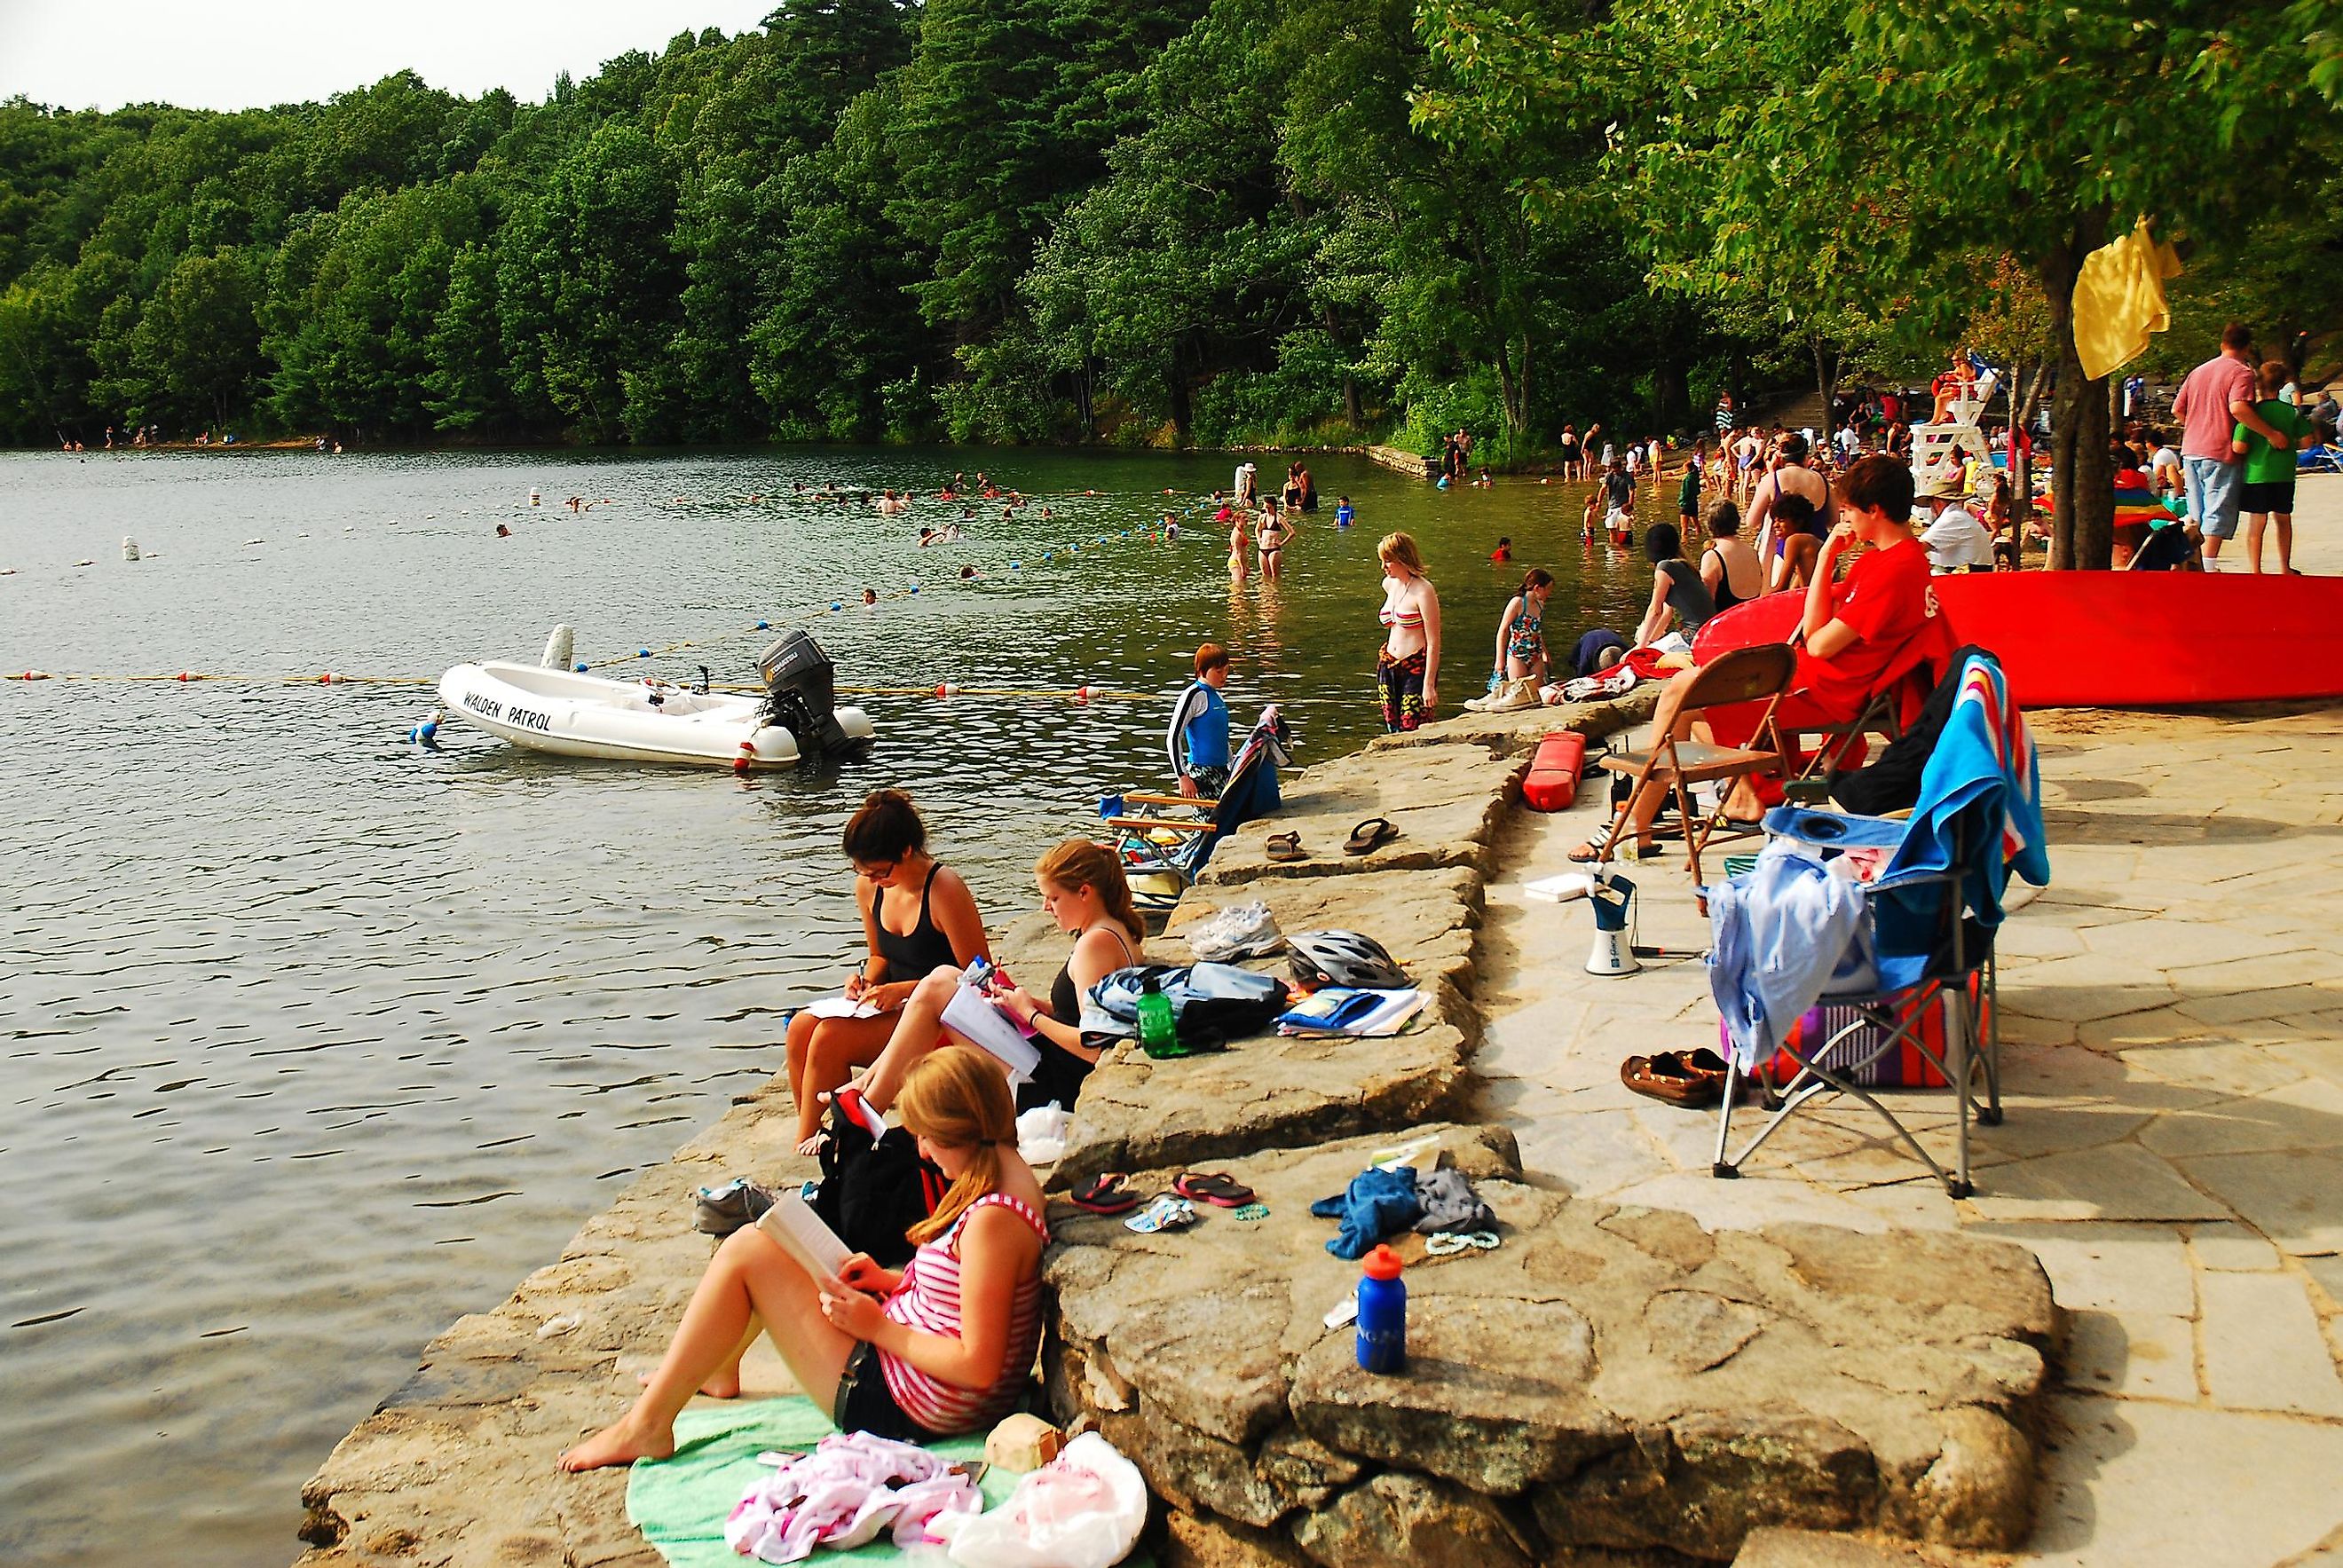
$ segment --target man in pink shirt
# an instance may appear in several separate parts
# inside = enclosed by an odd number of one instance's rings
[[[2183,424],[2182,455],[2189,513],[2204,534],[2203,555],[2206,569],[2213,571],[2222,541],[2233,536],[2238,523],[2241,468],[2231,454],[2233,429],[2240,424],[2260,435],[2277,449],[2290,449],[2290,438],[2271,427],[2258,411],[2256,386],[2251,361],[2251,331],[2242,324],[2231,322],[2223,328],[2221,353],[2191,370],[2173,402],[2173,413]]]

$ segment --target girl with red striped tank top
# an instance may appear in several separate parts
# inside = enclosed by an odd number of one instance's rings
[[[858,1253],[831,1279],[815,1279],[757,1226],[737,1231],[720,1245],[659,1367],[627,1415],[560,1457],[563,1469],[578,1471],[673,1453],[673,1418],[704,1381],[731,1361],[761,1324],[806,1393],[827,1403],[840,1427],[912,1442],[987,1429],[1011,1410],[1035,1359],[1040,1333],[1040,1261],[1047,1238],[1039,1181],[1017,1152],[1013,1105],[1005,1079],[991,1058],[971,1047],[948,1046],[922,1059],[907,1076],[896,1107],[924,1154],[952,1181],[934,1214],[907,1233],[920,1250],[899,1274]]]

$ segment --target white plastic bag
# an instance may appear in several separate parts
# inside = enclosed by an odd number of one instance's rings
[[[1103,1437],[1092,1432],[1074,1438],[1056,1460],[1022,1478],[1002,1505],[980,1515],[941,1515],[930,1524],[931,1531],[947,1541],[949,1560],[961,1568],[1111,1568],[1131,1552],[1147,1520],[1148,1494],[1139,1471]]]
[[[1030,1165],[1053,1164],[1063,1157],[1071,1114],[1054,1102],[1028,1111],[1018,1117],[1016,1122],[1020,1156]]]

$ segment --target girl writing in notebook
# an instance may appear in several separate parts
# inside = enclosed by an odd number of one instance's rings
[[[824,1098],[876,1059],[893,1037],[902,1010],[920,980],[940,966],[958,970],[990,952],[982,920],[965,881],[928,852],[926,829],[908,793],[891,789],[872,792],[844,826],[842,849],[856,872],[855,894],[870,956],[847,985],[843,995],[873,1010],[871,1016],[822,1017],[803,1010],[791,1017],[787,1036],[787,1065],[798,1118],[798,1152],[809,1155],[817,1151]]]
[[[1044,906],[1061,930],[1075,934],[1073,947],[1045,997],[1038,998],[1011,984],[993,991],[991,1000],[1039,1050],[1041,1060],[1016,1097],[1021,1110],[1053,1102],[1070,1111],[1100,1051],[1083,1043],[1079,1024],[1081,997],[1112,971],[1142,963],[1142,923],[1115,851],[1079,838],[1061,843],[1037,861],[1034,877]],[[940,967],[914,992],[886,1050],[854,1087],[874,1110],[887,1110],[914,1063],[952,1036],[940,1020],[959,985],[960,971]]]
[[[920,1249],[901,1272],[885,1270],[862,1254],[849,1255],[835,1276],[817,1278],[761,1227],[744,1227],[719,1245],[661,1362],[628,1414],[561,1456],[561,1468],[575,1472],[673,1454],[675,1416],[706,1378],[736,1357],[759,1331],[769,1333],[801,1390],[828,1407],[840,1428],[913,1442],[989,1429],[1012,1409],[1039,1348],[1040,1259],[1047,1240],[1039,1181],[1018,1154],[1011,1099],[998,1064],[972,1048],[949,1047],[926,1056],[905,1078],[900,1102],[901,1120],[952,1184],[932,1215],[907,1233]]]

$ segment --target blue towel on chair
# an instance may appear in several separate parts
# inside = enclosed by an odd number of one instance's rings
[[[2001,900],[2012,869],[2036,886],[2048,885],[2049,876],[2034,749],[1997,664],[1974,656],[1964,665],[1960,694],[1923,774],[1921,793],[1900,844],[1874,885],[1882,977],[1894,986],[1917,982],[1940,929],[1942,886],[1898,887],[1911,878],[1956,869],[1956,839],[1964,850],[1960,888],[1966,908],[1987,930],[1997,927],[2003,917]]]

